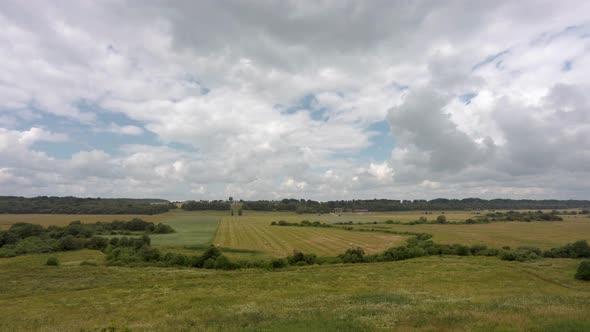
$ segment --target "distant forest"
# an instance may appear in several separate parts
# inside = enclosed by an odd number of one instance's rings
[[[6,213],[23,214],[28,213],[51,214],[144,214],[148,215],[166,212],[176,207],[167,200],[157,199],[127,199],[123,198],[119,199],[91,198],[61,197],[51,197],[43,196],[30,198],[11,196],[0,196],[0,213]]]
[[[460,210],[505,210],[528,209],[534,210],[551,209],[590,208],[590,201],[586,200],[525,200],[497,199],[487,200],[475,198],[457,199],[444,199],[440,198],[431,200],[392,200],[386,199],[335,201],[320,202],[316,201],[299,199],[286,199],[275,201],[242,201],[243,209],[259,211],[294,211],[300,213],[327,213],[332,212],[336,209],[342,209],[346,211],[360,210],[377,211],[410,211],[414,210],[431,211]],[[188,201],[182,207],[186,210],[229,210],[229,201]]]
[[[240,201],[244,210],[265,211],[291,211],[299,213],[329,213],[339,209],[346,211],[354,211],[365,210],[377,212],[382,211],[435,211],[458,210],[515,210],[519,209],[544,210],[582,208],[586,209],[590,208],[590,200],[525,200],[497,199],[487,200],[475,198],[457,199],[444,199],[440,198],[431,200],[395,200],[385,199],[334,201],[321,202],[301,199],[287,199],[272,201],[265,200],[251,201]],[[9,213],[22,214],[29,213],[52,214],[154,214],[163,213],[176,208],[174,204],[162,199],[94,198],[60,197],[51,197],[43,196],[30,198],[11,196],[0,196],[0,213]],[[189,211],[198,210],[230,210],[230,201],[218,200],[212,201],[188,201],[183,204],[182,208]]]

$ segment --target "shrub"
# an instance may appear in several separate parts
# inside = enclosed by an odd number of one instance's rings
[[[173,233],[176,231],[169,225],[167,225],[162,223],[158,223],[154,228],[155,229],[151,232],[158,234],[164,234]]]
[[[6,258],[18,256],[15,250],[11,248],[7,248],[5,246],[4,248],[0,248],[0,258]]]
[[[542,250],[536,247],[526,246],[521,246],[517,248],[517,251],[528,253],[528,254],[533,253],[538,256],[541,256],[542,254]]]
[[[108,252],[106,258],[107,262],[111,265],[123,265],[140,263],[144,261],[142,257],[140,256],[134,248],[128,247],[117,247]]]
[[[215,258],[208,258],[210,259],[206,259],[203,264],[203,268],[208,269],[214,269],[215,267]]]
[[[107,246],[109,243],[108,239],[102,237],[94,236],[92,237],[91,237],[89,241],[87,241],[85,245],[87,249],[99,250],[104,251]]]
[[[28,223],[18,222],[20,223],[15,223],[9,228],[9,232],[12,233],[19,238],[25,238],[33,236],[37,236],[41,235],[44,231],[43,227],[40,225]]]
[[[60,264],[59,260],[55,257],[51,256],[53,257],[49,257],[46,262],[46,265],[51,266],[59,266]]]
[[[211,244],[207,249],[202,255],[203,260],[205,261],[209,259],[209,258],[213,258],[214,259],[222,255],[222,253],[220,249],[215,246],[216,245]]]
[[[590,281],[590,260],[586,260],[581,262],[576,273],[575,278],[581,280]]]
[[[364,261],[365,252],[364,252],[363,248],[359,247],[355,248],[353,248],[347,249],[345,253],[338,256],[344,263],[359,263]]]
[[[305,254],[296,250],[295,250],[292,256],[287,257],[287,259],[290,265],[296,265],[297,263],[302,261],[310,265],[314,264],[317,258],[315,254]]]
[[[14,250],[17,255],[31,253],[44,253],[51,252],[56,250],[56,241],[51,239],[42,239],[36,236],[32,236],[21,240],[14,245]]]
[[[190,264],[190,260],[186,255],[170,253],[170,252],[164,255],[163,259],[166,266],[189,266]],[[211,259],[214,261],[214,258]]]
[[[447,219],[445,215],[439,215],[436,220],[437,222],[437,223],[441,224],[445,224],[447,223]]]
[[[220,255],[215,259],[214,264],[214,268],[216,269],[229,270],[234,270],[239,268],[239,265],[231,262],[226,256],[222,255]]]
[[[462,256],[467,256],[471,255],[471,253],[470,248],[464,245],[457,244],[453,245],[455,246],[457,255]]]
[[[590,258],[590,247],[586,240],[580,240],[573,243],[567,244],[564,246],[556,248],[553,248],[549,251],[545,251],[542,255],[546,257],[557,258]]]
[[[62,250],[78,250],[84,248],[85,242],[82,238],[78,238],[72,235],[68,235],[60,239],[59,248]]]
[[[472,255],[480,255],[480,253],[484,252],[487,250],[487,246],[485,245],[472,245],[470,249]]]
[[[274,269],[283,268],[287,266],[288,264],[287,260],[282,258],[278,259],[275,259],[271,260],[270,265],[270,267]]]

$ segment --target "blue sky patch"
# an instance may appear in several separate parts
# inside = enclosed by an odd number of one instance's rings
[[[472,71],[474,71],[501,58],[503,56],[509,53],[511,51],[508,49],[505,50],[492,55],[490,55],[487,57],[482,61],[476,64],[472,67]]]
[[[466,93],[458,97],[465,105],[469,105],[470,104],[472,99],[476,97],[479,94],[475,92],[469,92],[471,93]]]
[[[390,130],[389,121],[383,120],[369,125],[368,131],[377,133],[370,138],[371,144],[370,146],[362,150],[359,155],[361,158],[379,161],[389,160],[390,158],[391,152],[395,146],[393,137]]]

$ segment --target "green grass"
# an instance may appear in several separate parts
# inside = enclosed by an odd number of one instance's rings
[[[495,257],[430,257],[385,263],[292,267],[275,271],[257,269],[228,272],[198,269],[108,267],[104,265],[104,255],[96,250],[31,255],[0,259],[0,331],[65,331],[98,330],[109,327],[139,331],[386,331],[394,330],[463,331],[590,331],[590,283],[573,279],[579,260],[559,259],[542,259],[525,263],[503,261]],[[298,215],[294,213],[244,211],[244,216],[231,218],[225,211],[186,211],[176,210],[161,215],[140,217],[146,220],[170,224],[178,232],[170,234],[151,235],[153,245],[162,250],[198,255],[210,243],[219,244],[229,258],[254,259],[287,256],[295,249],[324,256],[334,256],[353,246],[362,246],[369,252],[378,252],[404,243],[406,237],[374,232],[356,232],[331,228],[270,226],[271,221],[354,221],[416,220],[420,212],[408,212],[337,216]],[[568,215],[563,222],[512,222],[477,225],[372,225],[355,227],[381,227],[403,231],[432,233],[436,242],[470,244],[483,243],[493,247],[531,245],[546,249],[581,239],[590,240],[590,219]],[[72,220],[94,221],[95,216],[48,215],[20,215],[20,220],[45,224],[65,224]],[[460,220],[473,214],[461,211],[444,213],[451,220]],[[61,266],[45,266],[49,256],[57,256]],[[112,216],[98,216],[107,222]],[[116,216],[116,220],[134,217]]]
[[[180,216],[164,221],[164,223],[173,227],[176,232],[168,234],[154,234],[150,235],[152,241],[152,245],[157,246],[197,246],[210,244],[215,236],[218,225],[221,218],[217,216]]]
[[[57,267],[45,266],[48,255],[40,254],[0,260],[0,307],[2,311],[0,331],[67,331],[110,327],[129,328],[135,331],[231,331],[238,330],[261,331],[373,331],[377,330],[490,331],[587,331],[590,323],[590,283],[575,280],[573,276],[579,261],[564,259],[547,259],[526,263],[508,262],[486,257],[429,257],[398,262],[348,265],[313,266],[272,271],[262,270],[245,270],[229,272],[193,269],[108,267],[103,265],[93,266],[79,266],[82,261],[102,262],[102,253],[86,250],[56,254],[63,265]]]

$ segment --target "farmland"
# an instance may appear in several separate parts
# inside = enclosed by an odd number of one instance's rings
[[[143,267],[109,266],[105,260],[105,254],[96,250],[78,250],[45,254],[34,254],[0,259],[0,305],[3,309],[0,330],[92,330],[108,328],[137,331],[167,330],[174,331],[207,330],[355,331],[360,330],[478,330],[582,331],[590,329],[590,284],[573,278],[580,260],[573,259],[540,259],[523,262],[508,262],[496,257],[437,255],[394,262],[293,266],[280,269],[243,268],[233,272],[182,267]],[[581,239],[590,240],[590,219],[586,216],[564,216],[564,222],[497,222],[486,224],[452,224],[473,216],[473,212],[445,211],[449,224],[428,224],[420,225],[386,224],[385,220],[412,221],[425,214],[421,212],[403,212],[356,214],[298,214],[290,212],[261,212],[245,211],[243,216],[231,216],[226,211],[183,211],[179,209],[153,216],[129,215],[0,215],[6,226],[19,221],[29,221],[45,225],[64,225],[75,219],[85,222],[138,218],[173,226],[175,234],[150,234],[152,246],[162,251],[190,255],[201,254],[209,244],[216,244],[229,259],[266,260],[290,255],[296,250],[324,257],[334,257],[352,247],[362,247],[369,254],[404,245],[409,236],[383,232],[390,231],[430,233],[436,243],[485,244],[492,247],[528,245],[548,249]],[[305,220],[332,223],[332,227],[271,226],[271,222],[281,220],[295,224]],[[344,230],[334,222],[380,222],[376,224],[353,225],[354,230]],[[45,266],[48,257],[57,257],[61,266]],[[375,231],[358,231],[363,228]]]
[[[590,241],[590,219],[567,219],[562,222],[502,222],[486,224],[468,225],[437,225],[433,224],[425,225],[374,225],[358,226],[358,228],[368,228],[404,231],[422,232],[431,234],[436,242],[452,244],[459,243],[468,245],[483,244],[499,247],[508,246],[534,246],[546,249],[564,244],[574,239],[585,239]]]
[[[363,247],[368,253],[374,253],[382,251],[388,248],[402,244],[406,237],[397,235],[365,232],[351,232],[340,229],[291,227],[285,227],[269,226],[275,215],[264,216],[261,212],[253,216],[235,217],[227,217],[223,218],[216,236],[214,243],[222,247],[253,250],[276,257],[284,257],[291,254],[295,249],[323,256],[333,256],[343,252],[349,247]],[[295,220],[299,221],[301,217],[293,215],[283,219]]]

